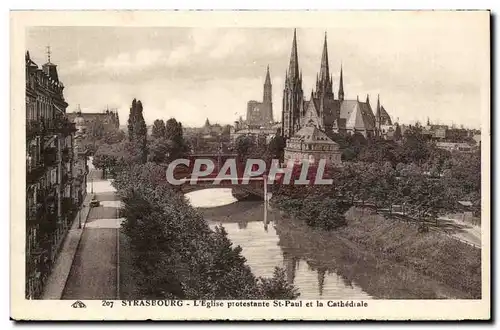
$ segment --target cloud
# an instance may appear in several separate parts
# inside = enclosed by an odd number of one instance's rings
[[[28,34],[27,44],[37,62],[42,63],[45,44],[51,44],[60,76],[66,87],[65,96],[72,106],[78,103],[89,108],[104,108],[106,104],[115,104],[126,117],[130,102],[135,97],[143,101],[148,117],[166,118],[178,115],[185,122],[202,124],[206,118],[223,123],[231,123],[239,114],[244,115],[246,111],[246,102],[251,99],[261,100],[266,65],[270,65],[275,117],[279,120],[284,77],[289,61],[293,29],[230,28],[205,29],[195,28],[117,28],[55,27],[51,28],[32,28]],[[403,120],[424,119],[428,116],[444,121],[461,120],[479,125],[479,117],[472,114],[480,108],[481,75],[488,71],[477,50],[484,49],[481,38],[471,38],[473,28],[466,23],[446,21],[432,23],[432,27],[415,24],[400,24],[397,29],[390,25],[378,24],[359,24],[343,20],[338,28],[327,30],[330,68],[334,81],[334,91],[337,95],[340,63],[344,69],[344,89],[348,98],[355,99],[357,95],[363,100],[368,92],[373,101],[380,92],[382,102],[393,117],[399,117]],[[303,94],[308,98],[319,70],[325,30],[321,29],[297,29],[300,68],[303,73]]]

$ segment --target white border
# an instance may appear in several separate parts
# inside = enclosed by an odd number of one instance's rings
[[[85,1],[87,8],[119,8],[136,8],[140,9],[155,8],[155,5],[149,4],[148,1],[141,1],[141,6],[134,5],[130,6],[130,1],[121,1],[117,7],[118,3],[108,7],[109,1]],[[14,5],[15,8],[47,8],[46,1],[39,1],[35,3],[30,3],[26,1],[17,1]],[[449,8],[444,2],[438,3],[427,1],[420,1],[416,7],[408,6],[407,2],[404,7],[411,8]],[[366,1],[351,1],[349,4],[349,8],[369,8],[373,3]],[[384,4],[378,8],[403,8],[403,6],[399,1],[384,1]],[[301,5],[297,6],[295,1],[291,1],[279,7],[279,5],[273,7],[278,9],[285,8],[289,9],[296,8],[303,8],[308,6]],[[476,1],[473,3],[475,8],[486,8],[491,7],[494,2],[490,1]],[[452,3],[454,7],[462,7],[466,8],[471,6],[470,2],[462,1],[455,1]],[[251,3],[257,6],[252,7],[269,8],[271,4],[260,1],[255,1]],[[58,6],[52,2],[50,4],[52,8],[74,8],[76,7],[66,3],[62,3]],[[9,135],[8,133],[1,139],[2,143],[6,142],[6,147],[2,150],[6,150],[9,145]],[[169,7],[171,8],[185,8],[186,2],[185,2]],[[198,2],[198,4],[190,7],[202,8],[206,8],[206,4]],[[1,201],[5,202],[9,196],[7,192],[6,193]],[[235,8],[234,4],[230,2],[230,5],[223,8]],[[5,117],[0,121],[5,124],[9,122]],[[309,2],[307,2],[309,8],[315,7]],[[333,8],[328,5],[319,7],[323,8]],[[9,129],[5,129],[1,131],[4,135]],[[10,97],[3,98],[8,101]],[[212,6],[212,8],[218,8],[216,6]],[[11,109],[9,105],[6,109]],[[1,209],[8,209],[8,204],[7,207]],[[259,5],[259,3],[263,3],[263,5]],[[340,7],[344,9],[348,7]],[[6,32],[1,36],[5,36]],[[1,113],[5,116],[5,112]],[[5,92],[8,89],[4,88]]]

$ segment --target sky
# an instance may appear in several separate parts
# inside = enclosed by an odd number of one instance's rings
[[[50,45],[51,61],[58,65],[59,78],[65,85],[64,95],[69,105],[67,112],[73,112],[79,104],[83,112],[99,112],[109,107],[118,109],[122,126],[126,123],[131,102],[135,98],[143,102],[145,121],[150,124],[156,119],[176,118],[186,126],[201,126],[208,117],[211,123],[232,124],[240,115],[245,117],[248,100],[261,101],[266,70],[269,64],[273,89],[273,107],[275,120],[281,120],[283,81],[289,62],[294,28],[213,28],[149,27],[76,27],[32,27],[27,30],[26,47],[34,61],[40,65],[47,61],[46,47]],[[345,98],[365,100],[368,93],[373,106],[379,94],[381,103],[393,119],[401,123],[426,122],[428,116],[432,122],[480,128],[481,93],[486,87],[482,75],[489,74],[489,63],[484,63],[484,52],[489,52],[488,40],[477,21],[454,15],[445,16],[428,24],[428,19],[419,21],[418,16],[411,21],[404,20],[387,23],[380,21],[350,22],[327,28],[297,28],[299,66],[303,73],[303,94],[309,99],[319,69],[325,33],[327,34],[330,70],[334,80],[334,92],[336,98],[341,63],[343,67]]]

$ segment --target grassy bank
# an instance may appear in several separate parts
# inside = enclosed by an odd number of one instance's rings
[[[385,291],[394,291],[395,282],[391,283],[391,277],[400,279],[408,285],[419,286],[417,296],[429,298],[438,296],[431,293],[433,285],[426,283],[436,281],[458,292],[459,298],[481,298],[481,255],[480,250],[455,240],[450,237],[436,233],[419,233],[416,227],[401,221],[388,219],[367,210],[352,208],[346,214],[346,226],[330,231],[327,235],[331,239],[343,240],[349,247],[349,253],[341,256],[346,262],[340,264],[357,264],[356,258],[361,258],[360,262],[372,264],[372,271],[392,273],[391,276],[364,278],[362,273],[352,274],[357,281],[365,281],[365,286],[370,287],[372,295],[386,298]],[[343,269],[343,273],[350,273],[348,269]],[[311,229],[312,233],[320,231]],[[384,282],[383,278],[389,280]]]
[[[481,250],[456,240],[448,236],[434,232],[424,233],[419,233],[415,226],[396,220],[388,219],[378,214],[372,213],[368,214],[362,210],[355,208],[350,211],[347,220],[347,226],[338,230],[338,234],[362,246],[379,254],[385,259],[398,263],[464,292],[471,298],[481,298]]]

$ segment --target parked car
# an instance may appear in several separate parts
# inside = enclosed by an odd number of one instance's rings
[[[96,207],[100,206],[100,202],[97,200],[95,195],[94,195],[91,200],[89,204],[91,208],[92,207]]]

